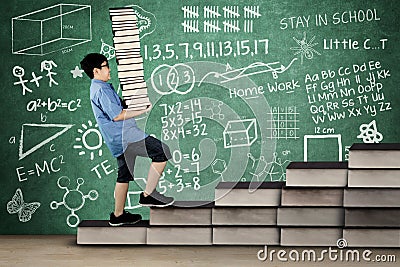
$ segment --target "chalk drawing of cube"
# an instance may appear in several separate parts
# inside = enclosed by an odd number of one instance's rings
[[[87,42],[92,41],[91,16],[91,6],[87,5],[67,4],[59,4],[22,15],[17,17],[12,18],[12,54],[39,55],[44,55]]]
[[[256,141],[257,137],[257,132],[256,119],[248,119],[244,120],[239,120],[229,121],[225,128],[223,133],[224,139],[224,148],[239,147],[246,146],[250,146]]]

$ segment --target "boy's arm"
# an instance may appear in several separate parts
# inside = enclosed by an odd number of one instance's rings
[[[120,121],[129,119],[134,117],[139,116],[144,113],[150,111],[152,107],[151,103],[146,109],[142,110],[138,110],[134,111],[135,110],[129,110],[123,109],[120,114],[113,118],[113,121]]]

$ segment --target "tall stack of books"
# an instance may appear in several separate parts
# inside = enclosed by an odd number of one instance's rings
[[[257,183],[241,182],[237,183],[229,182],[220,182],[215,190],[215,206],[212,211],[213,239],[213,244],[224,245],[279,245],[280,235],[280,230],[277,224],[277,212],[281,202],[282,187],[284,186],[284,182],[263,182]]]
[[[336,245],[337,240],[342,239],[342,228],[344,224],[343,191],[347,183],[347,163],[343,162],[292,162],[287,166],[286,179],[286,186],[282,192],[282,202],[281,206],[278,210],[278,226],[281,227],[281,245],[288,246],[329,246]]]
[[[349,159],[348,182],[348,186],[344,193],[345,221],[345,226],[343,234],[349,245],[353,246],[376,247],[400,247],[400,144],[354,144],[350,149]]]
[[[122,90],[122,96],[129,110],[142,110],[147,108],[150,104],[147,92],[147,87],[144,79],[143,62],[140,52],[140,47],[139,30],[137,26],[137,17],[132,8],[112,8],[109,10],[112,23],[113,36],[114,45],[118,68],[118,75],[120,82],[120,86]]]

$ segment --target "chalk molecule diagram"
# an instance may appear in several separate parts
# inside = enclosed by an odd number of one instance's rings
[[[221,101],[212,101],[211,100],[212,106],[206,107],[206,110],[209,110],[211,114],[210,117],[213,120],[217,120],[215,119],[223,120],[225,117],[223,113],[222,115],[222,111],[221,107],[222,107],[224,103]]]
[[[362,138],[364,143],[378,143],[383,140],[383,135],[378,131],[375,120],[374,120],[367,124],[361,124],[360,128],[359,126],[360,134],[356,137],[358,138]]]
[[[67,176],[63,176],[58,179],[57,184],[60,189],[64,189],[66,191],[63,197],[63,202],[52,201],[50,204],[50,208],[54,210],[58,208],[59,206],[64,205],[67,209],[71,211],[71,214],[67,216],[66,221],[69,227],[76,227],[80,221],[79,216],[75,212],[81,209],[85,204],[85,200],[88,199],[93,201],[98,198],[98,192],[95,190],[90,190],[88,194],[84,195],[79,189],[82,184],[84,184],[84,178],[77,178],[77,187],[71,190],[67,187],[70,185],[70,180]],[[75,219],[75,223],[71,221]]]
[[[104,42],[102,38],[101,40],[101,45],[100,54],[104,54],[102,55],[106,56],[107,60],[111,60],[111,59],[115,58],[115,48],[112,46]]]
[[[221,159],[216,159],[211,165],[213,173],[220,175],[221,181],[223,182],[225,181],[223,175],[227,168],[227,164],[226,164],[225,160]]]
[[[284,167],[282,167],[290,161],[286,160],[283,163],[281,158],[277,158],[278,153],[274,152],[273,155],[273,159],[271,162],[267,162],[264,157],[265,156],[261,156],[259,159],[254,157],[251,153],[247,153],[247,157],[253,162],[252,165],[253,170],[249,173],[255,177],[257,181],[260,181],[262,176],[267,175],[267,176],[271,182],[276,181],[284,181],[286,176],[285,174]]]

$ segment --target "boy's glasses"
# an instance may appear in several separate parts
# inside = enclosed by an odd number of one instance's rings
[[[100,68],[101,70],[101,68],[105,67],[109,68],[109,64],[107,62],[105,65],[101,65]]]

